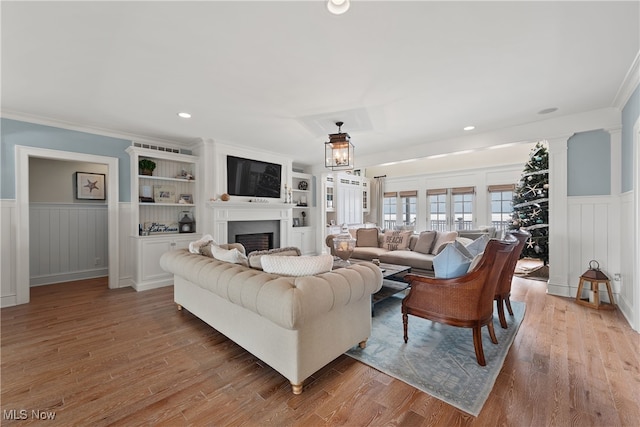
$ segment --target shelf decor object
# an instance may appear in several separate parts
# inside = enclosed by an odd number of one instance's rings
[[[162,185],[158,185],[154,186],[154,197],[155,203],[166,203],[171,204],[176,203],[176,185],[168,185],[164,184]]]
[[[334,170],[339,170],[354,169],[354,147],[350,140],[349,133],[341,133],[341,127],[344,123],[340,121],[335,123],[338,127],[338,133],[333,134],[329,134],[329,141],[325,143],[325,167]]]
[[[156,163],[153,160],[145,158],[141,158],[139,162],[140,175],[145,175],[152,176],[154,171],[156,167]]]

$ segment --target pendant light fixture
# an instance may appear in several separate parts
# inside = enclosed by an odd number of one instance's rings
[[[349,133],[341,133],[341,126],[345,123],[341,122],[335,122],[336,126],[338,126],[338,133],[333,134],[329,134],[329,141],[325,143],[325,167],[334,170],[345,170],[354,168],[354,147],[350,140]]]

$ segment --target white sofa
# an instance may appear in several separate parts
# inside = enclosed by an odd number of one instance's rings
[[[379,268],[370,263],[362,263],[313,276],[294,277],[272,274],[241,265],[220,261],[206,256],[189,253],[186,249],[164,253],[159,262],[163,269],[174,274],[174,297],[179,309],[183,307],[269,365],[290,381],[294,394],[301,394],[304,380],[343,353],[358,344],[364,347],[371,332],[371,295],[382,287],[382,274]]]

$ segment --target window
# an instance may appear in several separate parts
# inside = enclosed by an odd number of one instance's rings
[[[384,229],[394,229],[396,224],[397,206],[397,192],[385,192],[383,201]]]
[[[428,190],[427,194],[429,202],[429,222],[431,230],[446,231],[447,229],[447,189],[439,189],[437,190]]]
[[[497,228],[495,230],[508,230],[511,222],[511,216],[513,211],[512,202],[515,189],[515,184],[509,184],[505,185],[492,185],[488,187],[488,192],[490,193],[491,205],[491,225]]]
[[[460,230],[473,228],[473,211],[475,187],[459,187],[448,189],[435,189],[427,190],[428,201],[429,205],[429,224],[431,229],[440,231],[451,230]]]
[[[450,229],[463,230],[473,229],[473,204],[475,191],[474,187],[463,187],[461,188],[453,188],[451,191],[453,202],[453,214],[455,222],[455,227]]]
[[[417,206],[417,191],[401,191],[400,194],[400,200],[402,208],[402,224],[406,226],[416,226]]]

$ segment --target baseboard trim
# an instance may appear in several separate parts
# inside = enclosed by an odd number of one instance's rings
[[[173,285],[173,277],[169,278],[151,282],[138,283],[134,283],[131,285],[135,290],[139,292]]]
[[[4,296],[0,297],[0,308],[15,306],[17,305],[17,298],[14,294],[9,296]]]
[[[103,268],[71,272],[61,273],[39,276],[30,278],[30,287],[40,286],[53,284],[101,277],[108,276],[109,272],[108,266]]]

